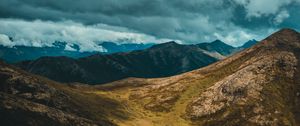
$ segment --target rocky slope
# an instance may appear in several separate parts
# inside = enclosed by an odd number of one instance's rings
[[[167,43],[156,45],[148,49],[138,51],[134,51],[126,53],[117,53],[109,55],[95,55],[88,57],[78,59],[74,59],[65,57],[45,57],[32,61],[27,61],[16,64],[23,69],[32,73],[41,75],[60,82],[77,82],[93,84],[99,84],[122,79],[128,77],[141,77],[148,78],[169,76],[185,72],[206,66],[223,58],[223,56],[215,52],[209,52],[192,45],[181,45],[174,42]]]

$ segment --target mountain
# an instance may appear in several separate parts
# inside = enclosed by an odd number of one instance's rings
[[[228,56],[232,54],[237,51],[236,48],[226,44],[226,43],[223,42],[219,40],[216,40],[210,43],[203,43],[197,44],[198,47],[205,50],[212,52],[216,52],[224,56]]]
[[[211,53],[192,45],[181,45],[174,42],[169,42],[167,43],[155,45],[148,49],[123,53],[116,53],[108,55],[99,54],[77,59],[74,59],[66,57],[43,57],[36,60],[20,62],[16,65],[23,69],[32,73],[41,75],[60,82],[77,82],[93,84],[100,84],[122,79],[128,77],[141,77],[148,78],[169,76],[185,72],[209,65],[210,64],[219,60],[222,56],[216,53]]]
[[[192,126],[196,125],[213,126],[281,126],[285,125],[290,126],[295,126],[300,125],[300,79],[300,33],[291,29],[282,29],[263,40],[254,46],[208,66],[200,69],[174,76],[162,78],[142,79],[144,78],[129,78],[102,85],[90,86],[92,85],[83,85],[75,83],[66,85],[27,73],[19,69],[0,62],[0,95],[0,118],[4,121],[0,122],[5,125],[122,125],[126,126],[137,125],[169,125]],[[165,47],[176,46],[173,42],[173,44],[164,44]]]
[[[38,47],[20,46],[16,46],[12,48],[8,47],[5,47],[0,45],[0,58],[6,61],[7,62],[13,63],[22,61],[27,60],[34,60],[44,56],[65,56],[73,58],[79,58],[89,56],[100,53],[105,54],[109,54],[119,52],[127,52],[135,50],[140,50],[145,49],[150,47],[155,44],[148,43],[150,44],[129,44],[131,43],[125,44],[120,44],[118,45],[112,42],[104,42],[100,44],[99,45],[103,47],[106,51],[107,52],[79,52],[80,48],[78,45],[74,44],[73,45],[69,47],[66,42],[62,42],[56,41],[58,42],[54,42],[52,47]]]
[[[250,40],[243,44],[243,45],[238,48],[240,48],[244,49],[249,48],[256,44],[257,44],[258,41],[254,39]]]
[[[8,47],[5,47],[0,45],[0,58],[6,61],[7,62],[13,63],[22,61],[27,60],[32,60],[45,56],[66,56],[74,58],[77,58],[89,56],[100,52],[78,52],[80,51],[76,50],[76,46],[78,48],[75,44],[73,47],[74,47],[74,51],[71,51],[65,50],[66,44],[65,42],[55,42],[52,47],[36,47],[20,46],[16,46],[12,48]]]
[[[104,52],[108,54],[120,52],[127,52],[137,50],[143,50],[149,48],[154,45],[156,44],[152,43],[145,44],[141,43],[140,44],[132,43],[118,44],[111,42],[104,42],[100,44],[99,45],[106,49],[107,52]]]

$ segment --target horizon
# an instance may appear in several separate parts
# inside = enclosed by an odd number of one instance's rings
[[[246,41],[240,43],[242,44],[238,46],[229,44],[227,42],[217,38],[211,41],[206,41],[195,43],[183,43],[180,41],[173,40],[165,41],[159,42],[161,43],[149,42],[144,43],[142,42],[138,42],[134,43],[129,41],[122,42],[114,41],[102,41],[99,43],[98,44],[99,46],[104,43],[113,43],[117,45],[135,44],[154,44],[154,45],[158,44],[162,44],[172,42],[174,42],[178,44],[185,45],[191,45],[205,43],[211,43],[217,41],[221,41],[221,42],[231,46],[234,47],[240,47],[247,43],[247,42],[251,41],[255,41],[259,42],[271,35],[275,33],[284,29],[287,29],[294,30],[297,32],[298,32],[297,29],[296,29],[285,27],[286,28],[282,28],[276,31],[272,32],[260,40],[254,39],[250,39]],[[6,43],[8,42],[0,43],[0,46],[9,47],[7,48],[20,47],[35,47],[39,48],[46,47],[55,47],[55,43],[59,42],[60,43],[67,44],[64,46],[66,46],[65,50],[68,51],[77,51],[72,48],[72,50],[68,50],[67,48],[70,48],[69,42],[65,41],[57,40],[52,41],[54,42],[50,42],[50,44],[42,46],[28,45],[14,45],[12,46],[8,44]],[[8,35],[8,39],[13,42],[14,38],[13,38],[9,36]],[[101,51],[97,50],[100,52],[106,52],[102,50]],[[90,52],[88,51],[81,51],[84,52]],[[77,45],[77,43],[72,44],[75,45]],[[103,48],[104,50],[106,49],[104,48]],[[1,35],[0,37],[1,39]]]

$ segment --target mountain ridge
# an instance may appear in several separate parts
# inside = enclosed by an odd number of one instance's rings
[[[241,46],[238,48],[244,48],[242,49],[249,48],[254,45],[257,44],[258,41],[254,39],[253,39],[251,40],[250,40],[246,42]]]
[[[80,58],[100,53],[103,54],[109,54],[121,52],[127,52],[137,50],[142,50],[150,47],[155,44],[148,43],[150,44],[138,44],[132,43],[122,44],[118,45],[112,42],[104,42],[98,45],[104,48],[105,52],[95,51],[83,51],[85,52],[80,51],[80,46],[73,44],[70,45],[65,42],[55,41],[57,42],[52,43],[52,46],[48,47],[39,47],[21,46],[7,47],[0,45],[0,58],[1,58],[7,62],[12,63],[14,63],[26,60],[34,60],[44,56],[67,56],[73,58]]]
[[[30,72],[48,77],[57,81],[66,82],[75,82],[99,84],[129,77],[144,77],[148,78],[169,76],[185,72],[207,65],[225,57],[217,53],[211,53],[191,45],[181,45],[174,42],[171,42],[155,45],[147,49],[123,53],[105,54],[99,54],[77,59],[73,59],[65,57],[46,57],[33,61],[24,61],[16,65]],[[56,75],[64,74],[60,76]]]

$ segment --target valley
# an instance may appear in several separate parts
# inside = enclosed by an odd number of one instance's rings
[[[209,126],[216,126],[223,125],[227,126],[240,125],[270,125],[274,126],[291,125],[299,125],[300,120],[299,111],[299,88],[300,35],[297,31],[290,29],[282,29],[263,40],[257,44],[220,61],[199,69],[173,76],[160,78],[137,78],[131,77],[112,82],[102,85],[88,85],[80,83],[66,83],[64,84],[50,80],[40,76],[28,73],[14,66],[8,65],[4,63],[0,64],[1,97],[0,110],[2,119],[8,120],[6,124],[14,124],[39,125],[46,121],[51,125],[53,124],[62,125],[104,125],[137,126],[141,125],[148,126],[171,126],[175,125],[188,126],[198,125]],[[15,117],[15,113],[27,113],[27,116]],[[36,118],[42,121],[35,121]]]

